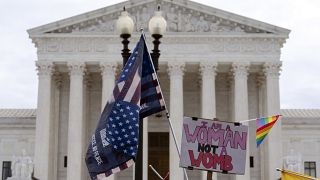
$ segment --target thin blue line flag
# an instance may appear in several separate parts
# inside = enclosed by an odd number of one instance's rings
[[[112,95],[108,101],[102,113],[97,127],[90,140],[86,156],[86,164],[92,180],[97,180],[102,179],[127,168],[133,164],[137,156],[139,131],[139,120],[143,118],[164,110],[165,106],[159,83],[145,42],[143,33],[140,38],[140,39],[122,71],[118,80],[117,81]]]

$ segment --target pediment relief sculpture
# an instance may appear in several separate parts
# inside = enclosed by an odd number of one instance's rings
[[[210,15],[187,7],[178,6],[173,3],[165,2],[162,1],[160,5],[161,5],[162,15],[166,20],[168,25],[167,27],[167,31],[172,32],[198,32],[217,33],[221,32],[226,33],[232,32],[233,33],[271,33],[264,30],[259,29],[235,22],[233,22],[227,19],[223,19],[214,15]],[[121,8],[119,11],[79,23],[69,26],[52,31],[46,33],[68,33],[107,32],[111,33],[115,31],[115,24],[121,12]],[[135,30],[139,31],[142,27],[146,32],[148,27],[148,23],[150,19],[153,15],[157,5],[154,1],[150,3],[145,4],[138,6],[128,7],[127,10],[132,18],[135,24]]]

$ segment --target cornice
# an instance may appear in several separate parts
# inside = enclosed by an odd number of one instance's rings
[[[267,38],[282,39],[285,41],[288,37],[287,35],[277,34],[262,34],[258,33],[244,34],[217,32],[185,32],[166,32],[166,33],[163,38],[179,38],[184,37],[182,38],[192,37],[201,38],[201,37],[205,38],[209,37],[220,38],[230,37],[231,38]],[[82,38],[80,37],[89,38],[115,38],[120,39],[120,35],[114,32],[110,33],[106,33],[92,32],[90,33],[83,33],[73,34],[65,33],[53,34],[55,33],[49,34],[40,34],[30,35],[30,38],[34,39],[39,38]],[[138,38],[140,37],[140,33],[133,33],[131,37],[132,38]],[[146,36],[147,37],[151,37],[151,36],[147,31]]]
[[[21,118],[11,117],[9,118],[1,118],[0,123],[0,130],[10,130],[14,129],[21,130],[34,130],[36,125],[36,118]]]

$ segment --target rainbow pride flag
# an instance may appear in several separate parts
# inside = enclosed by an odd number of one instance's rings
[[[265,117],[256,119],[257,127],[256,134],[256,138],[257,146],[259,146],[267,135],[271,129],[278,119],[279,119],[280,115],[276,115],[276,116]]]

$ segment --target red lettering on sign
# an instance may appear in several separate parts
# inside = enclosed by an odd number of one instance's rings
[[[188,150],[189,155],[191,162],[191,166],[194,166],[199,167],[202,159],[203,153],[204,152],[200,152],[198,157],[196,160],[194,156],[193,150]]]
[[[197,158],[195,158],[193,150],[188,150],[189,156],[191,162],[191,166],[198,167],[200,167],[201,163],[206,169],[213,169],[218,170],[217,164],[219,166],[219,170],[222,171],[229,171],[233,170],[232,159],[232,157],[228,155],[220,155],[210,153],[200,152]]]

